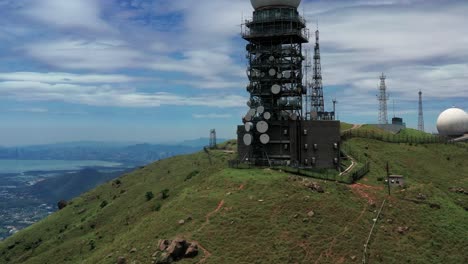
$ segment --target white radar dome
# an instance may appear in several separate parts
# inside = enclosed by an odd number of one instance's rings
[[[263,7],[272,6],[287,6],[295,8],[298,8],[301,2],[301,0],[251,0],[251,3],[254,9],[258,9]]]
[[[440,114],[437,120],[437,128],[440,134],[446,136],[459,136],[463,135],[468,132],[468,114],[464,110],[457,108],[451,108],[446,110]]]

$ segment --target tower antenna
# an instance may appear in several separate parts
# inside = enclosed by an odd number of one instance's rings
[[[419,94],[419,107],[418,124],[418,130],[425,132],[424,124],[423,109],[422,96],[422,92],[420,89]]]
[[[387,89],[385,81],[386,77],[383,72],[380,78],[380,89],[379,87],[380,94],[378,95],[379,107],[379,123],[382,124],[388,124],[388,120],[387,101],[389,100],[389,96],[387,93]]]
[[[323,86],[322,80],[321,63],[320,46],[319,42],[320,38],[318,27],[318,21],[317,23],[317,29],[315,33],[316,41],[314,49],[314,53],[313,80],[313,84],[311,98],[311,105],[312,103],[311,109],[313,114],[312,115],[316,120],[320,120],[324,119],[324,109]]]

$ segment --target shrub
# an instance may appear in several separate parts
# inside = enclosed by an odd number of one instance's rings
[[[196,170],[194,171],[193,171],[189,174],[187,175],[184,181],[187,181],[191,179],[195,176],[199,174],[199,172],[200,171]]]
[[[168,198],[169,196],[169,189],[163,189],[165,190],[161,191],[161,197],[163,200]]]
[[[94,250],[96,248],[95,241],[94,240],[90,240],[88,244],[90,246],[90,250]]]
[[[159,212],[162,206],[160,203],[157,203],[154,208],[154,211],[158,212],[158,210]]]
[[[59,210],[61,210],[67,206],[68,205],[67,201],[63,200],[60,200],[57,205]]]
[[[154,196],[153,192],[149,191],[150,192],[146,192],[145,196],[147,201],[149,201],[154,198]]]
[[[119,187],[120,187],[121,183],[122,184],[121,180],[117,179],[113,182],[113,184],[114,186]]]
[[[103,201],[102,202],[100,205],[101,208],[103,208],[107,206],[108,204],[109,203],[105,200]]]

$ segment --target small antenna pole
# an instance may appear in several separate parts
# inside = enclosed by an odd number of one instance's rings
[[[389,163],[387,160],[386,167],[387,177],[388,193],[389,197],[391,195],[390,182],[390,176],[389,167]]]

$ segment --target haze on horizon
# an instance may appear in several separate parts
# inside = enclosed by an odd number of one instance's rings
[[[250,17],[252,10],[249,0],[232,1],[226,0],[159,0],[155,1],[133,0],[0,0],[0,145],[22,145],[85,140],[108,141],[171,142],[208,136],[210,128],[216,128],[220,138],[235,138],[235,130],[247,108],[245,43],[240,36],[241,17]],[[318,18],[321,35],[322,61],[326,107],[330,110],[332,97],[338,99],[338,116],[342,121],[354,123],[377,123],[378,103],[376,97],[380,73],[385,72],[390,95],[389,116],[393,117],[393,99],[395,103],[395,114],[404,118],[410,128],[417,128],[418,91],[423,90],[426,131],[435,132],[435,121],[440,112],[453,105],[466,110],[468,99],[468,2],[453,0],[444,1],[426,0],[327,1],[303,0],[300,9],[308,21],[308,27],[313,32]]]

